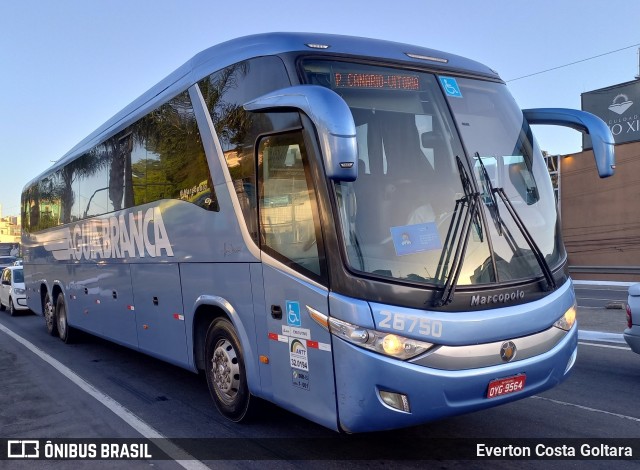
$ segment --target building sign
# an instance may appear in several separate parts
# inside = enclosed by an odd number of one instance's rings
[[[615,143],[618,144],[636,141],[640,141],[640,80],[633,81],[589,92],[582,94],[582,109],[599,117],[609,126],[614,137]],[[588,150],[592,147],[590,137],[583,133],[583,148]]]

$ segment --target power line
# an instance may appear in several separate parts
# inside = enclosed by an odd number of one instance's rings
[[[636,44],[611,51],[590,57],[573,62],[562,65],[548,69],[526,75],[512,79],[506,80],[506,82],[510,82],[537,75],[545,73],[551,71],[566,67],[597,58],[601,57],[618,52],[635,47],[640,46],[640,43]]]

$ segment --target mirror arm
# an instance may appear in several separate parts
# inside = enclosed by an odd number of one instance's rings
[[[354,181],[357,177],[358,161],[355,124],[350,110],[345,102],[338,94],[327,88],[315,85],[297,85],[268,93],[249,102],[244,104],[244,110],[255,112],[280,111],[288,109],[294,109],[304,112],[311,120],[316,127],[318,133],[326,175],[331,179],[341,181]]]
[[[592,143],[592,147],[599,175],[602,179],[613,175],[615,171],[615,157],[614,148],[615,142],[610,130],[604,121],[598,117],[590,113],[578,110],[561,108],[541,108],[537,109],[527,109],[522,111],[529,124],[555,125],[572,128],[590,135]]]

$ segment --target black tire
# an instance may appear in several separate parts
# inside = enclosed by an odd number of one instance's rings
[[[57,298],[56,305],[55,313],[56,317],[56,324],[58,332],[59,337],[64,343],[68,343],[72,342],[73,334],[73,330],[68,324],[67,316],[66,307],[63,294],[59,293]]]
[[[58,336],[56,313],[55,315],[55,307],[52,300],[51,295],[47,292],[44,299],[43,304],[43,314],[45,321],[45,323],[48,333],[53,336]]]
[[[245,365],[241,346],[236,332],[232,324],[226,318],[217,318],[210,325],[206,336],[205,347],[205,372],[210,393],[219,412],[228,419],[234,422],[247,421],[253,413],[256,400],[249,393],[247,382]]]
[[[0,300],[0,311],[5,311],[6,307],[2,303]]]
[[[8,309],[9,307],[9,312],[10,316],[15,316],[17,313],[16,309],[14,307],[13,301],[11,297],[9,299],[9,304]]]

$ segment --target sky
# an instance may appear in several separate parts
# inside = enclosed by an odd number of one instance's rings
[[[108,119],[200,51],[226,40],[255,33],[278,31],[317,32],[369,37],[413,44],[464,56],[488,65],[502,76],[521,108],[562,107],[581,109],[581,93],[629,81],[639,74],[638,47],[629,47],[640,43],[640,2],[612,0],[459,0],[455,2],[427,0],[382,1],[316,0],[243,0],[228,2],[213,0],[0,0],[0,202],[3,216],[19,215],[21,188]],[[536,126],[534,130],[541,148],[552,154],[567,154],[581,151],[581,134],[570,129]],[[525,78],[514,79],[578,61],[583,62]]]

